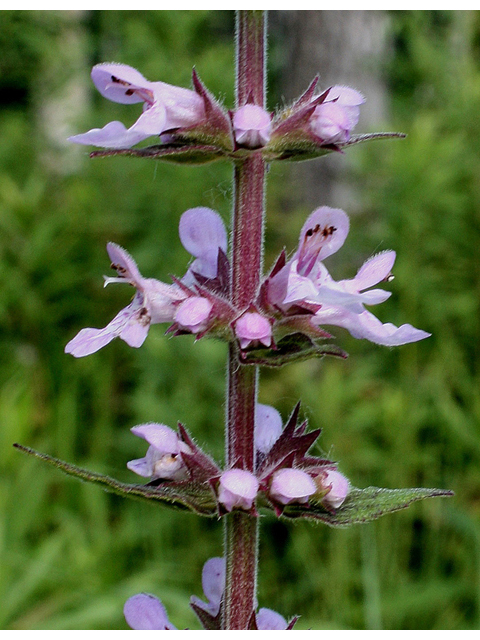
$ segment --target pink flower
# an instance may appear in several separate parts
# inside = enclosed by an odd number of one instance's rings
[[[286,505],[292,503],[298,503],[303,504],[308,502],[308,498],[316,492],[317,488],[311,476],[307,473],[299,469],[287,468],[282,468],[274,473],[272,477],[269,494],[272,500],[281,504]]]
[[[330,89],[324,102],[316,107],[310,119],[310,124],[314,134],[320,138],[324,144],[332,144],[343,143],[349,140],[351,130],[355,127],[358,122],[360,113],[360,105],[365,102],[364,97],[357,91],[349,87],[336,85]]]
[[[113,243],[107,243],[107,250],[113,265],[120,276],[113,278],[105,277],[105,286],[112,282],[119,282],[131,284],[138,290],[130,304],[116,315],[114,319],[103,329],[87,328],[81,330],[65,347],[65,352],[77,357],[81,357],[94,353],[106,345],[116,337],[120,337],[130,346],[138,348],[143,344],[151,324],[170,322],[174,319],[177,304],[188,296],[176,285],[168,285],[157,280],[142,277],[135,262],[124,249]]]
[[[131,430],[133,434],[146,440],[150,446],[144,458],[133,460],[127,463],[128,469],[141,476],[156,479],[164,479],[183,480],[188,476],[181,455],[183,453],[190,454],[192,450],[178,436],[176,432],[166,425],[153,423],[135,426]]]
[[[245,349],[251,346],[255,347],[261,344],[266,347],[270,347],[272,343],[272,326],[269,319],[255,311],[246,311],[236,320],[234,326],[235,334],[239,341],[241,349]]]
[[[256,477],[250,472],[245,470],[235,468],[226,471],[221,475],[218,490],[218,501],[229,511],[235,508],[246,510],[251,510],[259,488],[259,483]]]
[[[383,324],[372,314],[365,310],[364,305],[380,304],[392,294],[382,289],[368,289],[376,284],[388,281],[391,277],[391,271],[395,258],[395,252],[389,251],[381,253],[367,260],[353,279],[337,281],[333,280],[322,261],[336,251],[343,245],[349,230],[348,216],[341,210],[321,207],[311,214],[302,228],[298,249],[291,260],[271,279],[268,291],[269,299],[272,304],[285,312],[293,305],[307,309],[317,309],[311,320],[312,326],[333,325],[344,327],[356,338],[365,338],[380,345],[395,346],[423,339],[431,335],[408,324],[397,327],[390,323]]]
[[[232,120],[235,138],[237,144],[248,148],[258,148],[266,145],[270,139],[271,129],[271,115],[261,107],[253,104],[245,104],[234,113]]]
[[[109,123],[101,129],[96,128],[85,133],[69,137],[70,141],[82,144],[110,148],[128,148],[151,136],[175,129],[195,125],[205,118],[204,102],[201,97],[193,91],[161,82],[149,82],[135,69],[129,66],[115,63],[102,63],[92,68],[91,77],[98,91],[105,97],[113,101],[125,104],[143,102],[143,112],[136,122],[128,130],[122,123],[115,121]]]
[[[159,599],[150,594],[145,593],[141,593],[133,596],[127,600],[124,606],[124,615],[127,622],[130,627],[135,630],[176,630],[176,627],[171,624],[168,618],[165,608]]]
[[[348,479],[338,471],[334,470],[325,470],[316,478],[322,490],[329,488],[328,492],[321,501],[336,509],[341,506],[347,497],[350,487]]]

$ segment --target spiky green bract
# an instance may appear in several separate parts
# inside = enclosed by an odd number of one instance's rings
[[[453,491],[439,489],[423,488],[390,489],[374,487],[362,489],[351,487],[348,495],[341,507],[336,510],[327,511],[320,502],[316,503],[311,499],[309,505],[291,504],[287,505],[283,511],[282,516],[289,518],[301,518],[320,521],[332,527],[347,527],[354,524],[366,523],[379,518],[384,515],[406,508],[414,502],[435,497],[450,497],[454,495]]]
[[[123,483],[111,477],[84,469],[17,443],[12,445],[23,452],[47,463],[65,473],[81,480],[102,486],[105,490],[126,497],[162,503],[163,505],[184,510],[189,510],[199,515],[211,517],[217,515],[217,507],[215,497],[209,485],[201,482],[186,481],[182,482],[158,481],[146,484],[133,484]]]

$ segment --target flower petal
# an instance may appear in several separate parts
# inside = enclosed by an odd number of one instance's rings
[[[124,615],[127,622],[130,627],[135,630],[177,630],[169,621],[165,608],[159,599],[150,594],[144,593],[140,593],[129,598],[124,605]]]
[[[137,294],[131,304],[119,312],[109,324],[104,329],[86,328],[81,330],[65,347],[65,353],[69,353],[75,357],[81,357],[92,354],[106,345],[116,337],[120,337],[131,346],[137,348],[142,345],[148,333],[150,323],[147,316],[142,315],[143,305],[143,296]]]
[[[146,440],[149,444],[155,447],[160,453],[179,453],[180,449],[180,441],[176,432],[172,429],[164,424],[152,423],[148,423],[135,426],[130,430],[133,434]]]
[[[109,123],[102,128],[95,128],[85,133],[72,136],[67,139],[71,142],[86,145],[92,145],[100,147],[116,149],[129,148],[148,137],[151,134],[146,134],[139,130],[127,129],[120,121],[114,121]]]
[[[195,207],[184,212],[180,219],[179,226],[179,231],[180,239],[185,249],[195,257],[200,258],[210,255],[215,259],[215,272],[216,270],[216,261],[219,247],[225,254],[227,250],[227,235],[224,223],[219,214],[209,208],[203,207]]]
[[[343,244],[348,234],[349,228],[349,220],[347,214],[342,210],[324,206],[317,209],[308,217],[301,230],[298,249],[294,257],[298,259],[298,272],[302,275],[308,275],[316,262],[323,260],[337,251]]]
[[[256,624],[258,630],[287,630],[287,622],[284,617],[280,614],[270,609],[266,608],[260,608],[256,615]]]
[[[202,585],[204,593],[209,602],[209,610],[214,617],[218,612],[225,587],[226,571],[226,565],[224,557],[212,557],[204,564],[202,572]]]
[[[383,323],[367,310],[360,314],[356,314],[346,309],[338,307],[329,307],[325,306],[316,313],[312,321],[316,325],[334,325],[344,327],[350,332],[353,337],[360,339],[367,339],[374,343],[386,346],[398,346],[409,343],[418,341],[429,337],[431,334],[415,328],[409,324],[405,324],[397,327],[391,323]]]
[[[354,279],[355,284],[358,290],[362,290],[375,285],[382,281],[386,280],[391,273],[396,256],[395,251],[385,251],[374,256],[364,263],[357,273]]]
[[[102,63],[94,66],[91,72],[91,78],[101,95],[115,102],[127,104],[142,102],[145,98],[139,93],[143,90],[151,90],[152,83],[146,80],[142,74],[131,66],[117,63]]]
[[[123,278],[138,288],[141,288],[144,280],[134,260],[127,251],[115,243],[109,242],[107,245],[107,252],[112,262],[112,266],[119,274]]]
[[[282,419],[280,414],[274,407],[257,403],[255,409],[255,432],[254,437],[256,449],[261,453],[266,454],[269,452],[273,445],[282,433]]]

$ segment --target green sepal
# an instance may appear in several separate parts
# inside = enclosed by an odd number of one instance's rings
[[[294,333],[286,336],[277,342],[276,348],[255,349],[255,350],[242,352],[240,356],[240,361],[244,364],[249,364],[273,367],[280,367],[292,362],[299,362],[314,357],[320,358],[329,355],[345,358],[349,355],[336,345],[319,343],[302,333]]]
[[[130,149],[111,149],[94,151],[90,153],[90,158],[117,156],[117,155],[133,157],[147,158],[166,161],[181,164],[203,164],[215,161],[225,156],[225,152],[217,146],[212,145],[187,143],[188,144],[175,144],[155,145],[142,148]]]
[[[187,481],[181,482],[165,481],[155,486],[151,484],[131,484],[123,483],[111,477],[84,469],[22,445],[15,443],[13,446],[25,453],[34,457],[58,469],[66,474],[87,482],[100,485],[107,491],[130,498],[158,502],[170,507],[182,510],[189,510],[199,515],[211,517],[218,515],[215,497],[208,483],[204,484]]]
[[[371,487],[360,489],[352,487],[343,504],[336,510],[328,510],[319,502],[315,502],[311,497],[309,506],[297,504],[287,505],[283,511],[282,516],[295,519],[300,518],[320,521],[332,527],[345,527],[355,524],[367,523],[387,514],[406,508],[414,502],[434,497],[450,497],[455,494],[451,491],[447,490],[424,488],[390,489]]]

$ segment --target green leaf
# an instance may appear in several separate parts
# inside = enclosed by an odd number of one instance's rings
[[[424,488],[390,489],[370,487],[364,489],[352,488],[342,506],[335,511],[328,511],[319,503],[311,502],[309,507],[302,505],[287,505],[282,515],[289,518],[307,518],[321,521],[332,527],[345,527],[355,524],[366,523],[385,515],[406,508],[414,502],[434,497],[449,497],[455,494],[451,491],[447,490]]]
[[[286,336],[277,342],[276,349],[256,349],[251,351],[243,352],[240,358],[242,364],[250,364],[273,367],[280,367],[288,363],[302,361],[314,357],[322,357],[326,355],[336,356],[346,358],[347,354],[336,345],[318,343],[301,333],[294,333]]]
[[[181,144],[177,145],[157,145],[135,149],[115,149],[94,151],[89,154],[91,158],[105,157],[121,155],[123,156],[147,158],[158,160],[162,160],[182,164],[203,164],[214,161],[225,156],[223,150],[215,146],[202,144]]]
[[[84,469],[43,453],[38,452],[28,447],[15,443],[13,446],[25,453],[45,462],[65,473],[87,482],[100,485],[107,491],[130,498],[160,502],[167,506],[179,509],[189,510],[199,515],[208,516],[217,516],[216,502],[210,485],[190,482],[175,482],[167,481],[155,486],[151,484],[127,484],[110,477]]]
[[[357,144],[373,140],[382,139],[405,138],[407,134],[396,132],[378,132],[372,133],[354,135],[346,142],[334,144],[321,145],[307,139],[303,139],[295,140],[290,137],[265,150],[264,155],[265,160],[270,161],[278,160],[289,161],[303,161],[317,158],[333,152],[339,152],[348,147]]]

